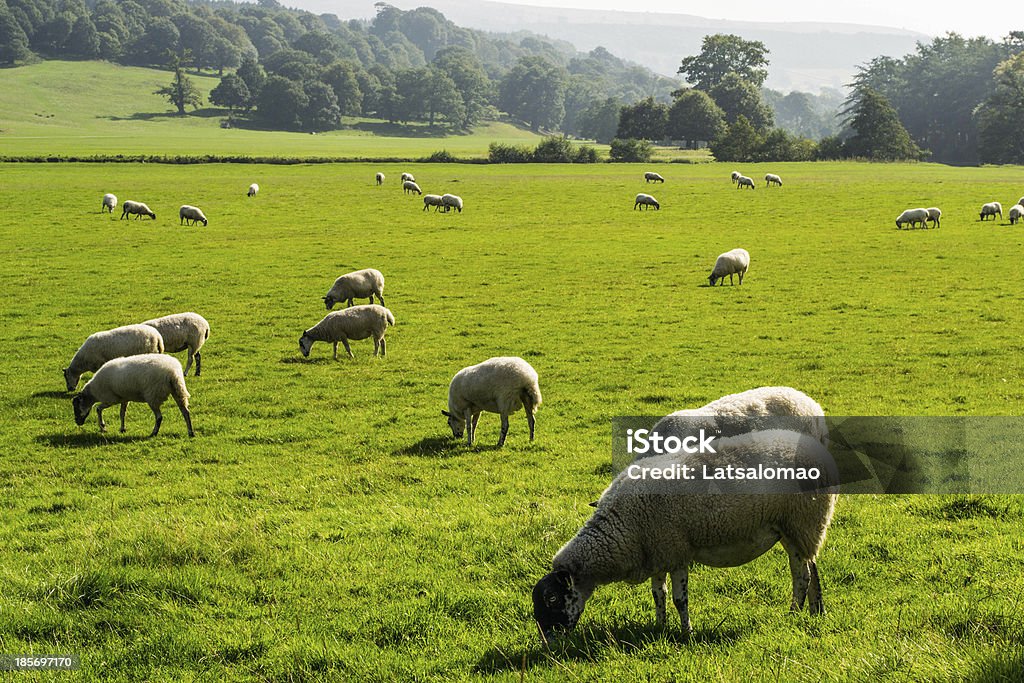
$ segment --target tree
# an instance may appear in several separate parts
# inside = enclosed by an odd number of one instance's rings
[[[73,26],[72,31],[65,44],[64,49],[65,54],[84,59],[94,59],[100,55],[100,49],[101,45],[98,33],[91,19],[83,15],[76,20]]]
[[[712,142],[710,149],[716,160],[721,161],[749,162],[754,160],[762,145],[763,141],[758,132],[745,116],[740,115],[734,123],[729,125],[725,133],[719,138]]]
[[[26,33],[14,18],[12,14],[5,5],[0,5],[0,64],[11,64],[28,59],[32,55],[28,46],[29,42]]]
[[[144,33],[135,40],[130,49],[133,61],[138,64],[153,65],[159,64],[163,65],[166,61],[168,53],[177,54],[179,45],[179,32],[175,24],[169,19],[161,16],[151,19]]]
[[[1016,164],[1024,163],[1024,51],[999,64],[994,71],[996,85],[994,91],[976,111],[980,138],[978,148],[980,159],[985,163]]]
[[[730,34],[716,34],[704,36],[700,54],[684,58],[677,72],[698,89],[709,92],[719,84],[728,73],[735,73],[742,79],[758,87],[762,86],[767,76],[767,47],[761,41],[748,41],[736,35]]]
[[[286,129],[296,129],[301,127],[303,123],[302,117],[309,104],[309,100],[301,85],[282,76],[275,75],[267,78],[261,89],[257,99],[257,111],[260,118],[275,127]]]
[[[170,65],[174,72],[174,76],[170,84],[155,91],[156,94],[166,97],[176,108],[179,115],[185,115],[185,106],[192,106],[195,110],[202,102],[202,98],[198,90],[191,80],[185,73],[181,59],[175,56],[172,60]]]
[[[434,57],[433,67],[447,76],[454,84],[462,100],[463,118],[455,123],[466,129],[479,121],[487,105],[491,88],[491,83],[478,58],[468,48],[456,46],[439,50]]]
[[[591,138],[600,143],[607,144],[614,139],[618,126],[621,103],[617,98],[609,97],[604,100],[591,103],[580,115],[578,128],[581,136]]]
[[[629,139],[660,140],[665,137],[668,120],[668,108],[663,104],[655,102],[652,96],[630,105],[624,106],[621,110],[616,137],[622,139]]]
[[[849,156],[885,161],[920,159],[923,151],[911,140],[910,136],[900,121],[896,111],[882,94],[870,88],[861,88],[851,95],[849,107],[843,113],[847,115],[846,123],[854,134],[845,142],[846,151]]]
[[[227,107],[229,111],[229,118],[232,117],[236,108],[245,108],[249,106],[251,94],[244,80],[236,74],[232,73],[224,76],[218,85],[211,90],[209,97],[211,103],[217,106]]]
[[[727,122],[731,124],[736,122],[740,116],[745,117],[750,124],[760,131],[765,131],[773,125],[773,115],[771,110],[762,100],[760,88],[751,82],[745,80],[735,73],[728,73],[709,93],[717,105],[723,110]]]
[[[617,138],[612,140],[610,147],[609,159],[613,162],[647,162],[653,157],[653,147],[649,141],[637,139],[621,139]]]
[[[436,116],[441,116],[453,126],[458,126],[465,121],[465,107],[461,96],[454,81],[445,73],[431,67],[427,69],[429,87],[426,94],[425,102],[427,119],[430,126],[434,126]]]
[[[356,64],[346,61],[335,61],[322,71],[320,79],[332,87],[337,99],[337,103],[343,115],[359,115],[362,111],[362,102],[363,96],[357,75],[359,68]]]
[[[342,114],[332,87],[320,81],[308,81],[303,88],[308,103],[301,115],[303,127],[313,131],[333,130],[339,126]]]
[[[707,93],[693,88],[682,92],[673,103],[668,112],[667,136],[672,139],[685,141],[691,149],[696,148],[698,140],[708,142],[717,138],[725,132],[726,125],[724,113]]]
[[[242,62],[236,72],[236,75],[243,80],[250,94],[250,100],[245,104],[246,108],[252,107],[258,97],[267,77],[265,70],[253,57],[247,57]]]
[[[508,113],[528,123],[535,132],[543,128],[555,128],[564,118],[564,95],[568,72],[539,56],[521,57],[500,83],[499,106]]]

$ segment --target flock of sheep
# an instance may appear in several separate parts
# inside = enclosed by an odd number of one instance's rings
[[[123,201],[121,219],[134,215],[137,220],[145,216],[155,220],[157,215],[144,203],[131,200]],[[180,224],[193,225],[199,221],[206,227],[209,221],[202,210],[192,205],[182,205],[179,210]],[[114,212],[118,203],[116,195],[108,193],[103,196],[101,204],[101,211]],[[256,193],[252,188],[259,188],[254,184],[250,190],[250,197]]]
[[[430,194],[424,194],[411,173],[403,172],[401,178],[403,193],[410,193],[423,196],[423,210],[425,211],[433,205],[435,211],[442,210],[447,213],[454,209],[460,213],[463,209],[463,201],[461,197],[448,193],[442,195]],[[384,173],[377,171],[375,178],[377,186],[383,185],[386,177]]]
[[[901,229],[906,225],[912,227],[919,225],[923,228],[927,228],[927,222],[931,222],[934,228],[940,227],[941,210],[935,206],[928,208],[922,208],[908,209],[902,212],[896,220],[896,229]],[[979,220],[984,221],[990,217],[994,222],[996,217],[1003,218],[1002,206],[1000,202],[994,201],[983,204],[979,214]],[[1014,225],[1024,217],[1024,196],[1008,211],[1008,218],[1010,225]]]

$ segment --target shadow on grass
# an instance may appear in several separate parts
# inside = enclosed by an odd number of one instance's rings
[[[432,127],[424,125],[416,126],[382,121],[380,122],[361,122],[353,124],[348,127],[353,130],[366,131],[378,136],[391,137],[420,138],[440,138],[460,134],[464,132],[441,127]]]
[[[975,671],[964,680],[970,683],[1009,683],[1024,680],[1024,650],[1019,650],[1002,653],[996,657],[983,662]]]
[[[40,391],[31,394],[31,398],[44,399],[69,399],[73,397],[73,393],[62,391]]]
[[[137,112],[127,116],[98,116],[95,118],[113,121],[148,121],[168,119],[182,119],[190,117],[197,118],[214,118],[227,115],[224,110],[215,108],[202,108],[183,114],[179,114],[175,111],[155,112]]]
[[[83,431],[70,434],[65,433],[41,435],[34,438],[36,442],[46,446],[55,447],[87,448],[114,443],[125,443],[149,440],[148,433],[144,435],[128,435],[118,434],[114,436],[109,433],[103,435],[97,431]]]
[[[281,359],[280,362],[286,364],[323,364],[341,362],[346,358],[340,356],[337,362],[330,356],[323,357],[307,358],[300,356],[289,356]]]
[[[449,457],[457,454],[460,449],[461,442],[453,441],[452,437],[438,436],[424,438],[417,442],[397,450],[393,454],[398,455],[440,456]]]

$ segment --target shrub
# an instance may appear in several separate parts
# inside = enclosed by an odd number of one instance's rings
[[[441,150],[433,153],[429,156],[420,160],[429,163],[458,163],[458,158],[445,150]]]
[[[565,136],[547,136],[537,146],[534,151],[534,160],[539,163],[569,163],[573,161],[574,151],[572,145]]]
[[[573,163],[596,163],[600,161],[599,155],[596,149],[588,145],[581,145],[576,148],[572,159]]]
[[[514,145],[492,142],[489,147],[488,159],[489,163],[526,163],[534,160],[534,152],[527,145]]]
[[[653,157],[653,147],[650,142],[645,140],[631,139],[619,139],[617,138],[611,141],[610,160],[614,162],[647,162]]]

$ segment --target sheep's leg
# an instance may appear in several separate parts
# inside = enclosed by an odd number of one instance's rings
[[[733,273],[730,272],[730,284],[731,286],[734,285],[733,277]]]
[[[372,292],[369,297],[369,303],[371,306],[374,302],[374,298]]]
[[[337,361],[337,355],[338,343],[336,340],[333,344],[333,359]]]
[[[101,433],[105,432],[106,424],[103,419],[102,414],[103,410],[108,406],[100,403],[97,407],[96,411],[99,428],[99,430]]]
[[[741,271],[739,274],[739,284],[742,285],[743,279],[744,276],[746,271]]]
[[[479,414],[474,415],[471,411],[467,410],[465,414],[465,418],[467,439],[467,446],[472,447],[475,433],[476,423]]]
[[[810,581],[807,595],[809,612],[813,615],[825,615],[825,609],[823,603],[821,586],[815,559],[809,562],[810,570]]]
[[[374,357],[377,357],[379,353],[380,341],[375,337],[373,338],[374,348]]]
[[[183,372],[184,376],[188,376],[191,367],[193,363],[193,359],[194,355],[191,349],[189,349],[188,354],[187,362]],[[198,375],[198,369],[197,372]]]
[[[385,303],[382,294],[378,292],[377,295],[378,298],[381,306],[385,306]]]
[[[190,412],[186,398],[175,395],[173,397],[184,419],[189,437],[194,437],[195,435],[191,419]]]
[[[497,446],[497,447],[501,448],[504,444],[507,434],[509,426],[509,421],[508,414],[503,412],[501,415],[501,431]]]
[[[125,420],[128,403],[127,401],[121,404],[120,409],[120,433],[125,433],[126,431]]]
[[[153,430],[150,435],[151,438],[157,436],[159,432],[162,422],[162,413],[159,405],[149,404],[155,416],[155,422]]]
[[[353,306],[354,299],[352,298],[354,297],[349,297],[347,300],[347,307],[349,307]]]
[[[196,369],[195,374],[196,377],[200,376],[201,368],[201,352],[197,350],[194,354],[195,362]]]
[[[671,572],[673,603],[680,615],[682,633],[688,637],[692,630],[688,608],[688,568],[682,568]]]
[[[382,336],[380,340],[381,356],[386,356],[386,339]]]
[[[342,339],[341,341],[347,353],[350,358],[354,358],[354,354],[353,354],[349,343],[347,339]]]
[[[532,404],[526,406],[526,415],[529,429],[530,441],[534,441],[536,417],[534,412],[535,408]]]
[[[656,625],[660,628],[664,628],[667,622],[666,606],[667,604],[667,583],[665,573],[655,574],[651,579],[651,590],[655,605],[656,617]]]
[[[802,609],[806,598],[811,577],[811,573],[808,562],[796,554],[793,550],[788,549],[790,567],[792,580],[792,599],[790,611],[798,611]]]

